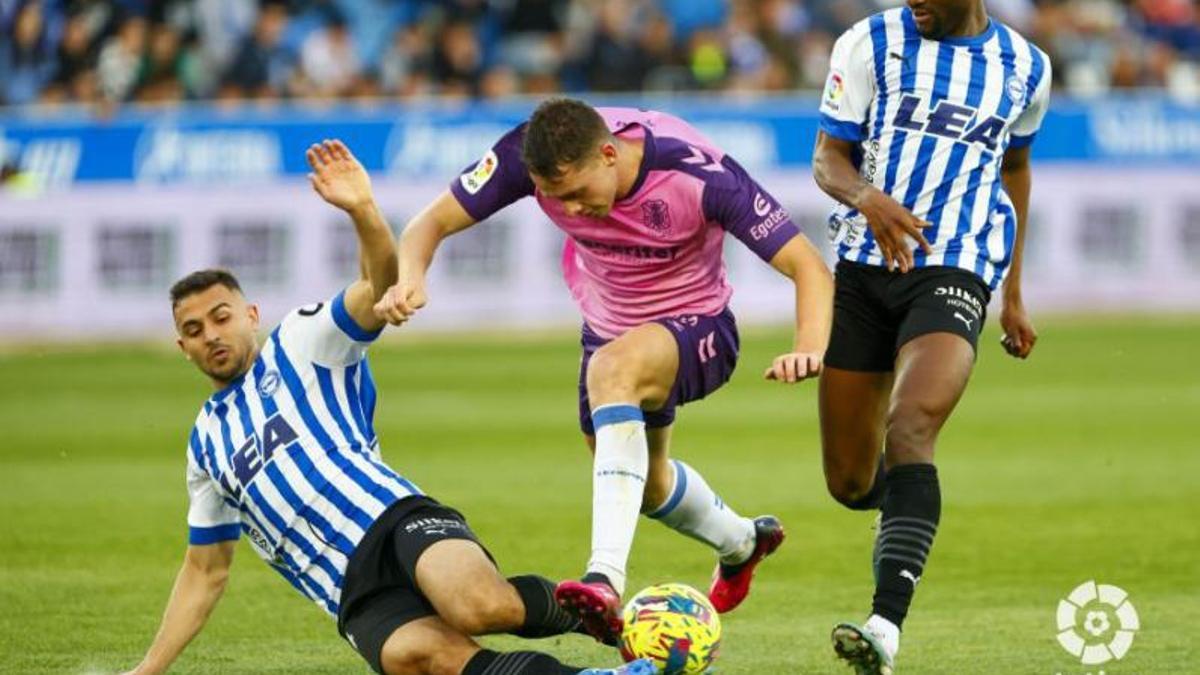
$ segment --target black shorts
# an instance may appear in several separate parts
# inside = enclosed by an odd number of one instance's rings
[[[989,287],[974,273],[954,267],[938,266],[916,268],[907,273],[891,272],[883,267],[843,261],[837,263],[833,327],[830,345],[825,358],[826,365],[843,370],[878,372],[892,372],[897,353],[904,344],[919,336],[936,332],[949,332],[962,336],[976,349],[991,294]]]
[[[416,619],[436,615],[436,611],[416,584],[416,565],[422,554],[432,545],[443,540],[464,539],[480,543],[460,513],[424,495],[400,500],[387,509],[371,526],[349,559],[343,585],[338,617],[338,630],[376,672],[382,673],[381,659],[383,644],[397,628]]]

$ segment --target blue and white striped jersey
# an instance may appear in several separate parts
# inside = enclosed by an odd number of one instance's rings
[[[366,347],[379,335],[359,328],[344,308],[342,293],[329,302],[292,311],[270,335],[250,371],[210,397],[198,415],[188,443],[189,543],[199,545],[237,539],[244,531],[257,553],[305,596],[336,618],[348,558],[374,520],[396,501],[421,491],[382,462],[373,425],[375,389],[366,359]]]
[[[920,36],[909,8],[898,8],[874,15],[853,26],[836,41],[831,60],[831,71],[821,103],[821,130],[830,136],[857,143],[860,174],[932,226],[924,230],[934,253],[915,248],[916,266],[947,265],[974,272],[994,289],[1002,282],[1010,263],[1017,222],[1012,202],[1001,186],[1000,169],[1005,150],[1030,144],[1041,124],[1049,102],[1051,66],[1045,53],[1008,27],[992,19],[982,35],[929,41]],[[829,217],[830,235],[841,259],[883,266],[884,261],[864,217],[854,209],[840,204]]]

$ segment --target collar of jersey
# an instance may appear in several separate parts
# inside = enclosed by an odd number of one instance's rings
[[[987,25],[984,31],[974,36],[946,37],[934,41],[943,43],[954,46],[978,46],[983,44],[993,37],[997,30],[995,22],[989,15]],[[906,7],[903,10],[904,14],[904,18],[914,32],[916,32],[915,21],[912,16],[911,10]]]
[[[249,369],[231,381],[224,387],[213,393],[210,397],[210,401],[217,404],[233,391],[242,385],[253,370],[253,363]],[[261,356],[261,350],[255,360],[257,361]]]
[[[614,132],[614,135],[619,135],[634,126],[641,126],[643,133],[643,154],[635,181],[626,195],[617,201],[624,202],[635,197],[645,181],[650,170],[654,165],[656,154],[656,146],[654,137],[649,128],[635,122],[624,126]]]

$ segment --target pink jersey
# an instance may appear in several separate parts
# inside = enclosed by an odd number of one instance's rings
[[[767,262],[799,231],[776,200],[758,184],[737,163],[684,121],[668,114],[629,108],[598,108],[612,132],[623,138],[644,138],[644,154],[634,187],[602,218],[567,215],[561,203],[538,193],[521,158],[524,124],[502,137],[477,165],[470,166],[450,188],[470,216],[479,221],[520,198],[533,194],[548,217],[568,235],[562,258],[565,280],[588,325],[602,337],[613,338],[636,326],[665,317],[692,314],[711,315],[723,311],[732,294],[722,255],[724,233],[731,232]]]

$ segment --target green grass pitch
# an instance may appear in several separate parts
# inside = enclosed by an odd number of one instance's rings
[[[940,441],[939,460],[944,496],[942,527],[908,622],[899,662],[900,673],[1092,673],[1056,645],[1057,600],[1088,578],[1124,587],[1141,615],[1142,627],[1126,659],[1102,666],[1106,673],[1197,673],[1200,617],[1200,365],[1200,317],[1043,320],[1041,345],[1027,364],[1003,356],[993,321],[974,380]],[[108,347],[84,350],[10,349],[0,360],[0,672],[111,672],[134,665],[151,638],[185,546],[184,446],[195,412],[208,391],[200,375],[167,347]],[[431,494],[463,510],[508,573],[535,571],[557,578],[577,575],[587,556],[590,500],[589,460],[576,428],[577,337],[563,333],[541,337],[391,338],[372,353],[380,394],[377,423],[386,459]],[[786,388],[759,380],[761,370],[789,341],[782,331],[748,331],[739,372],[724,390],[681,411],[674,444],[742,514],[776,513],[790,529],[787,545],[761,569],[752,598],[726,621],[721,673],[840,673],[826,638],[833,622],[865,617],[872,588],[869,564],[873,515],[846,511],[827,497],[821,475],[813,384]],[[206,630],[175,667],[178,673],[363,673],[366,669],[323,616],[240,544],[229,589]],[[669,579],[706,588],[713,559],[701,546],[643,519],[631,562],[631,589]],[[617,654],[574,636],[537,644],[573,663],[614,664]],[[505,648],[518,642],[506,638],[487,641]]]

